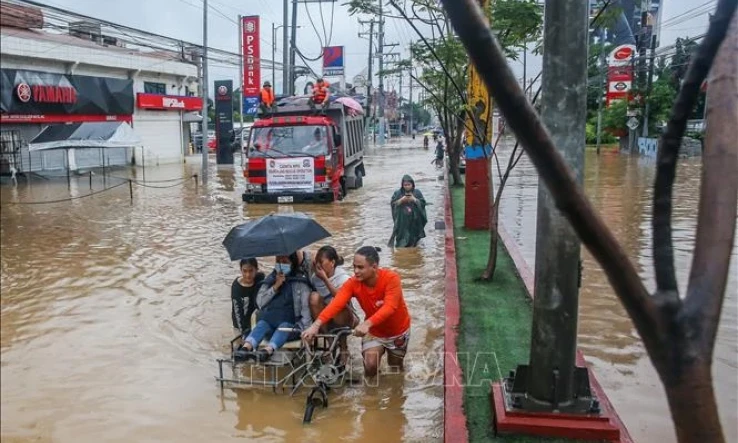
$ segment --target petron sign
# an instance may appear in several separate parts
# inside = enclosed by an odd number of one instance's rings
[[[123,116],[130,116],[133,112],[133,81],[129,79],[72,75],[10,69],[1,69],[0,74],[0,111],[2,115],[2,121],[25,122],[104,121],[117,121]]]

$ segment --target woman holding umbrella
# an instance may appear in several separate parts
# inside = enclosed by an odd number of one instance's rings
[[[256,325],[244,341],[243,350],[237,355],[245,358],[254,357],[261,362],[268,360],[272,355],[288,341],[299,339],[299,332],[311,323],[309,304],[310,295],[314,290],[305,271],[305,259],[308,257],[299,250],[287,256],[276,256],[276,267],[264,281],[257,295],[256,302],[259,308]],[[261,341],[268,336],[269,341],[266,347],[254,353]],[[298,253],[305,256],[301,263],[298,257]],[[290,328],[293,332],[283,331]]]

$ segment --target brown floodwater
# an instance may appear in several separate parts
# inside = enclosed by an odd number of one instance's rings
[[[15,205],[10,203],[59,199],[89,193],[88,178],[73,179],[69,190],[65,178],[38,179],[2,187],[1,244],[1,436],[3,441],[67,442],[252,441],[267,442],[332,441],[440,441],[442,437],[442,363],[444,311],[443,292],[443,232],[434,230],[434,221],[443,215],[443,183],[430,162],[433,153],[404,144],[392,144],[367,153],[365,188],[351,193],[345,201],[328,205],[244,205],[240,199],[244,184],[239,166],[217,169],[211,158],[209,183],[196,188],[194,183],[154,183],[163,189],[134,186],[132,203],[127,185],[88,198],[46,205]],[[230,284],[239,272],[220,243],[232,226],[274,211],[303,211],[317,218],[334,236],[326,241],[348,256],[361,245],[386,245],[392,226],[389,199],[404,173],[413,175],[429,203],[427,235],[420,248],[394,251],[384,247],[380,263],[400,271],[413,325],[405,375],[384,374],[376,386],[348,386],[330,392],[328,409],[316,411],[312,425],[302,426],[306,389],[294,397],[262,388],[220,390],[214,379],[218,369],[214,359],[227,355],[233,332],[230,314]],[[190,176],[200,168],[195,157],[188,164],[146,169],[147,181]],[[361,367],[357,339],[350,339],[356,369]],[[95,176],[95,190],[104,188],[100,176]],[[274,262],[265,258],[260,263],[269,270]],[[127,176],[127,170],[116,170],[114,176]],[[108,186],[121,182],[110,177]],[[134,176],[142,180],[140,168]]]
[[[586,357],[594,366],[597,376],[635,440],[641,442],[671,442],[676,440],[663,388],[631,321],[612,289],[604,273],[589,253],[583,248],[584,272],[580,297],[579,344]],[[655,288],[651,247],[652,230],[651,226],[652,190],[655,168],[655,159],[624,155],[612,150],[605,151],[598,157],[593,150],[587,150],[584,175],[586,193],[626,251],[650,290]],[[738,244],[733,250],[729,280],[714,353],[713,374],[721,418],[727,441],[738,441],[738,296]],[[534,268],[538,177],[534,168],[525,155],[511,175],[502,197],[501,218],[506,228],[515,240],[530,267]],[[673,227],[675,262],[680,292],[684,294],[691,264],[699,197],[701,159],[680,159],[674,192]],[[499,148],[502,167],[506,164],[513,142],[508,140]]]

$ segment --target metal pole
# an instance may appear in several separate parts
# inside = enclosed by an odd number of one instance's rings
[[[202,146],[201,150],[202,168],[202,179],[203,183],[207,183],[208,173],[208,92],[208,59],[207,28],[208,0],[203,0],[203,37],[202,60],[202,99],[203,103],[202,116]]]
[[[282,95],[288,95],[289,93],[287,86],[289,82],[290,68],[288,48],[288,36],[289,14],[289,0],[284,0],[283,3],[283,76]],[[276,88],[276,85],[272,86]]]
[[[276,30],[275,25],[276,24],[272,23],[272,62],[273,60],[272,67],[272,87],[275,92],[276,90],[276,85],[275,64],[276,42]]]
[[[295,68],[296,44],[296,24],[297,20],[298,4],[297,0],[293,0],[292,5],[292,14],[291,33],[290,56],[290,72],[288,86],[288,95],[295,95],[295,77],[296,73]]]
[[[527,78],[527,42],[525,42],[523,52],[523,69],[522,88],[526,97],[530,97],[526,88]]]
[[[410,90],[409,97],[409,111],[410,113],[409,126],[410,135],[414,138],[414,119],[413,96],[413,85],[414,81],[412,77],[412,52],[410,52],[410,68],[409,89]]]
[[[598,100],[597,134],[596,149],[597,156],[600,154],[601,141],[602,121],[602,111],[604,90],[607,86],[607,75],[606,62],[604,50],[604,45],[600,54],[600,75],[602,75],[603,79],[601,83],[603,84],[603,88],[597,90],[599,95]]]
[[[538,207],[536,240],[535,283],[530,360],[530,368],[527,375],[527,399],[523,401],[527,408],[578,412],[579,398],[574,396],[578,386],[575,380],[575,362],[577,335],[580,252],[580,240],[557,208],[546,186],[541,182],[538,187]],[[583,173],[586,117],[588,15],[587,2],[563,0],[546,0],[544,27],[542,118],[551,133],[552,139],[561,152],[581,186]]]
[[[384,22],[382,6],[383,0],[379,0],[379,22],[378,45],[379,71],[379,85],[378,98],[379,102],[378,117],[378,124],[376,129],[374,130],[379,132],[378,137],[380,146],[385,144],[384,108],[385,104],[384,95],[383,51],[384,41]]]
[[[141,158],[142,168],[142,177],[144,182],[146,181],[145,174],[145,160],[144,155],[145,147],[143,146],[141,146],[142,152]]]
[[[642,137],[648,137],[649,133],[649,119],[650,107],[649,98],[652,91],[652,84],[653,80],[655,55],[656,41],[656,37],[654,34],[651,38],[650,51],[650,58],[649,62],[647,83],[645,99],[645,106],[644,115]]]
[[[239,65],[240,71],[240,82],[241,86],[240,90],[239,99],[240,135],[239,150],[243,156],[244,119],[243,118],[244,108],[243,104],[244,92],[244,74],[243,69],[244,65],[243,52],[243,23],[242,16],[239,14],[239,51],[240,61]],[[272,52],[272,74],[274,77],[274,52]]]

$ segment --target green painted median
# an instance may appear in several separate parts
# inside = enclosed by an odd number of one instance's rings
[[[461,314],[458,341],[458,351],[464,378],[464,411],[466,415],[470,442],[498,441],[511,442],[569,442],[573,440],[518,436],[502,436],[495,438],[493,433],[489,381],[499,379],[500,375],[505,375],[519,364],[527,364],[529,356],[532,312],[532,303],[527,294],[523,282],[519,279],[513,262],[502,244],[498,243],[498,261],[493,282],[482,282],[478,280],[487,263],[489,247],[489,234],[485,231],[472,231],[464,229],[464,187],[451,189],[458,272],[458,280]]]

